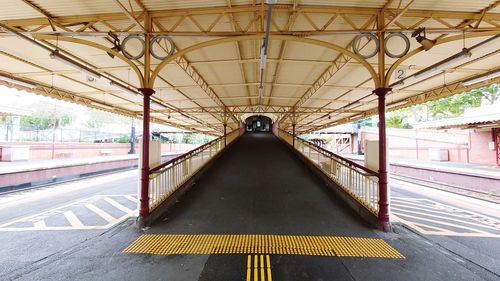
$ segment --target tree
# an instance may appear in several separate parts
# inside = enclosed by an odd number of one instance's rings
[[[54,116],[54,112],[45,108],[37,108],[31,116],[23,116],[21,119],[21,130],[44,130],[54,128],[58,128],[66,126],[70,124],[72,119],[70,114],[65,112],[61,112],[57,114],[55,119]]]
[[[196,139],[194,135],[195,134],[189,133],[184,133],[182,139],[182,143],[190,144],[194,144],[196,143]]]
[[[396,128],[411,129],[412,127],[411,125],[406,122],[405,123],[406,118],[405,114],[402,112],[401,112],[395,111],[397,112],[393,112],[387,119],[386,117],[386,126],[390,128]]]
[[[130,118],[123,116],[100,110],[92,109],[88,109],[86,115],[88,119],[81,123],[84,126],[88,128],[95,129],[101,128],[105,124],[130,124]]]
[[[466,92],[441,99],[425,103],[424,106],[427,106],[429,112],[434,119],[441,119],[461,116],[467,108],[480,107],[484,100],[489,104],[495,103],[500,97],[500,86],[496,84],[476,89]]]
[[[473,90],[468,93],[472,93],[477,94],[483,96],[481,97],[489,103],[487,104],[494,104],[500,97],[500,85],[496,84],[492,85]]]
[[[471,91],[460,94],[437,100],[426,103],[429,107],[429,111],[434,120],[455,117],[459,116],[464,113],[466,108],[476,107],[480,107],[483,94],[478,91]]]

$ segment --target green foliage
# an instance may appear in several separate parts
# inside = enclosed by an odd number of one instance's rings
[[[428,102],[424,105],[428,107],[429,113],[434,120],[455,117],[462,115],[467,108],[479,107],[485,101],[490,104],[492,104],[500,98],[500,85],[494,84],[489,86],[476,89],[460,94],[437,100]]]
[[[12,124],[10,123],[12,123],[10,118],[7,116],[0,116],[0,126],[8,126]]]
[[[500,98],[500,85],[494,84],[492,85],[473,90],[468,93],[474,94],[481,95],[483,99],[487,101],[489,103],[487,104],[492,104]]]
[[[461,116],[459,115],[463,114],[466,108],[476,107],[481,106],[482,94],[478,92],[467,92],[465,93],[433,101],[428,102],[429,109],[431,116],[435,119],[440,119]]]
[[[194,134],[183,134],[182,143],[190,144],[194,144],[196,143],[196,139]]]
[[[130,124],[130,118],[95,109],[88,109],[86,114],[87,118],[82,124],[84,126],[88,128],[95,129],[101,128],[105,124]]]
[[[70,124],[72,119],[70,113],[62,112],[56,113],[56,118],[54,118],[54,112],[45,108],[37,108],[31,116],[23,116],[21,119],[21,130],[44,130],[54,128],[58,128],[66,126]]]
[[[130,143],[131,141],[131,140],[130,136],[124,135],[120,136],[120,137],[113,140],[114,143]]]
[[[183,134],[181,143],[192,144],[201,144],[209,142],[211,139],[207,136],[200,134],[196,134],[187,133]]]
[[[334,137],[330,135],[328,135],[324,138],[326,143],[328,144],[333,143],[334,139]]]
[[[392,113],[390,117],[386,118],[386,126],[390,128],[396,128],[411,129],[412,127],[411,125],[406,122],[406,117],[404,113],[404,112],[397,111],[393,113]]]

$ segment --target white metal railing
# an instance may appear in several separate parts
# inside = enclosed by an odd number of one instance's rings
[[[225,146],[225,142],[224,135],[206,144],[150,170],[149,181],[149,211],[153,210],[163,202],[174,192],[185,183],[209,161],[221,151]],[[243,131],[237,129],[225,135],[227,144],[229,144],[239,137]]]
[[[379,180],[378,173],[327,150],[301,138],[295,137],[295,149],[303,155],[353,198],[361,204],[372,213],[377,216],[379,208],[378,202],[379,200]],[[278,136],[291,145],[293,144],[293,136],[287,132],[279,129]]]

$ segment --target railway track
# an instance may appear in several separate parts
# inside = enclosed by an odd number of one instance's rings
[[[490,202],[500,204],[500,195],[477,190],[469,188],[432,181],[410,177],[406,176],[391,174],[391,179],[417,184],[422,186],[436,189],[465,196]]]

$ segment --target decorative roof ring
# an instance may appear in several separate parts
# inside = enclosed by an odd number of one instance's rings
[[[159,60],[163,60],[170,56],[174,53],[175,49],[175,45],[171,37],[167,35],[155,35],[157,36],[153,36],[150,42],[150,54],[155,58]],[[157,54],[154,48],[155,43],[157,43],[163,50],[166,54],[162,56]],[[162,40],[165,40],[165,47],[160,44]]]
[[[425,28],[421,27],[412,33],[412,37],[415,37],[418,43],[420,43],[425,50],[426,51],[430,50],[435,44],[437,40],[433,40],[426,38],[426,33]]]
[[[378,52],[380,43],[378,39],[373,33],[368,32],[365,32],[358,34],[354,39],[352,43],[352,48],[354,52],[355,53],[360,56],[366,59],[368,59],[375,56]],[[360,53],[359,44],[360,40],[365,37],[369,40],[367,41],[373,41],[376,45],[374,49],[371,53],[364,55]]]
[[[128,36],[122,41],[121,46],[121,48],[123,55],[129,59],[133,60],[137,60],[141,58],[144,55],[145,51],[145,42],[141,35],[133,34]],[[130,40],[134,40],[133,39],[138,41],[142,44],[142,48],[139,54],[135,55],[135,56],[126,51],[126,45]]]
[[[410,42],[407,36],[400,32],[393,32],[395,33],[391,33],[385,37],[384,51],[386,55],[392,58],[400,58],[404,56],[408,53],[410,46]],[[405,48],[402,52],[398,54],[394,54],[389,51],[387,46],[389,41],[392,37],[397,37],[402,38],[405,44]]]

